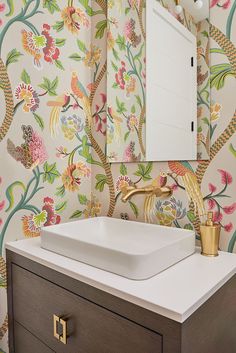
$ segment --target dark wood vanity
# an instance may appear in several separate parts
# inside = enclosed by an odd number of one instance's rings
[[[183,323],[177,322],[119,298],[91,286],[29,259],[7,249],[8,289],[9,336],[10,353],[143,353],[236,353],[236,277],[235,275]]]

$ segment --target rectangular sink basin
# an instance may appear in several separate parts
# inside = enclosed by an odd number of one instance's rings
[[[155,225],[104,217],[99,217],[46,227],[42,228],[41,241],[41,247],[45,249],[104,270],[135,280],[141,280],[149,278],[155,275],[185,258],[195,252],[195,233],[192,231]]]

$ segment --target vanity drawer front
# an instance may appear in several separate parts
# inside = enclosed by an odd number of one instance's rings
[[[59,353],[162,353],[162,336],[157,333],[143,327],[68,291],[24,269],[16,265],[12,265],[13,303],[14,318],[52,349]],[[53,337],[53,315],[59,316],[67,321],[67,331],[68,337],[66,346]]]
[[[14,321],[14,338],[15,352],[13,353],[54,353],[51,349],[46,346],[28,331],[18,323]]]

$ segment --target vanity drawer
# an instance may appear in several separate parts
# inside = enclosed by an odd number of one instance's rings
[[[148,353],[162,353],[162,336],[157,333],[139,325],[66,290],[22,268],[13,264],[12,269],[13,301],[13,308],[14,318],[53,350],[59,353]],[[54,336],[53,331],[54,327],[53,322],[53,315],[61,317],[67,322],[67,332],[68,336],[66,345],[59,341]],[[57,329],[62,329],[61,325],[58,326]]]
[[[54,353],[54,352],[40,341],[28,331],[18,323],[14,321],[14,333],[15,353]]]

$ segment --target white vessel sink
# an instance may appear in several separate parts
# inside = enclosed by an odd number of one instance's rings
[[[83,220],[46,227],[42,228],[41,243],[41,247],[45,249],[116,274],[132,279],[141,280],[149,278],[155,275],[185,258],[195,252],[195,235],[193,231],[148,224],[121,220],[112,218],[102,217]]]

